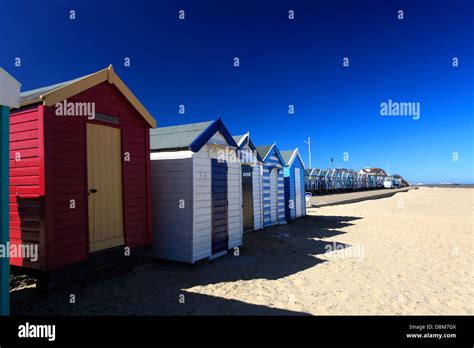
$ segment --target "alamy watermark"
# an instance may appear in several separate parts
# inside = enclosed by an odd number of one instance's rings
[[[257,164],[259,163],[257,159],[258,157],[257,152],[255,151],[245,149],[239,150],[235,150],[231,148],[226,148],[222,150],[219,150],[217,154],[217,159],[219,163],[240,163]]]
[[[45,338],[49,341],[55,341],[56,333],[56,325],[51,325],[45,324],[43,325],[31,324],[27,321],[24,325],[19,325],[18,330],[18,338]]]
[[[55,113],[56,116],[81,116],[86,117],[90,120],[95,119],[95,102],[69,102],[65,100],[57,103],[55,105],[56,108]]]
[[[21,258],[28,259],[32,262],[38,262],[38,244],[16,244],[8,242],[5,244],[0,244],[0,258]]]
[[[396,117],[401,116],[405,116],[412,117],[414,121],[420,118],[421,111],[420,102],[398,102],[388,99],[388,101],[380,103],[380,116],[392,116]]]
[[[325,255],[331,258],[345,259],[349,259],[351,258],[355,259],[360,262],[365,259],[365,247],[362,245],[356,245],[349,247],[344,246],[343,244],[339,244],[335,242],[325,245]]]

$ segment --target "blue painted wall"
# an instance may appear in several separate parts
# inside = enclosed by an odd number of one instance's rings
[[[5,106],[0,106],[0,115],[1,119],[0,124],[0,167],[1,171],[0,196],[1,223],[0,230],[0,244],[5,245],[9,239],[9,108]],[[9,279],[10,271],[9,258],[0,258],[0,315],[9,315]]]

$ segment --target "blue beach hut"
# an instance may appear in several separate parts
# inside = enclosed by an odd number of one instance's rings
[[[321,182],[321,192],[325,194],[329,194],[330,193],[331,185],[331,170],[329,169],[325,169],[327,170],[321,170],[320,174]]]
[[[285,216],[284,180],[283,169],[285,163],[275,143],[271,145],[257,146],[257,150],[263,163],[262,187],[263,197],[263,223],[265,227],[273,225],[286,223]]]
[[[308,191],[314,194],[317,194],[319,190],[319,173],[320,169],[316,169],[312,168],[314,169],[306,169],[305,172],[305,187],[306,191]]]
[[[286,151],[281,151],[281,154],[285,162],[284,173],[285,195],[285,214],[287,221],[306,215],[306,206],[305,199],[304,180],[305,166],[299,154],[298,147],[297,149]]]

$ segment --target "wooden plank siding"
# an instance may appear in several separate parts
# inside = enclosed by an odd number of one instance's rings
[[[302,216],[306,215],[305,187],[305,170],[303,165],[298,156],[297,156],[290,167],[286,166],[284,169],[285,191],[285,215],[287,220],[296,219],[296,203],[295,201],[296,197],[295,172],[295,168],[300,168],[301,206],[301,210]],[[293,203],[290,208],[290,199]]]
[[[227,176],[228,184],[228,234],[229,238],[228,249],[236,248],[242,245],[242,235],[243,231],[242,220],[242,201],[241,166],[239,162],[227,162],[228,170]]]
[[[156,257],[176,261],[187,262],[192,263],[193,232],[193,195],[192,158],[185,158],[181,159],[151,160],[152,183],[153,231],[154,235],[153,244],[153,252]],[[184,202],[184,207],[179,205]]]
[[[194,209],[193,218],[193,262],[210,256],[212,243],[211,232],[212,228],[211,219],[211,160],[206,150],[201,150],[193,155],[193,165],[194,195],[193,197],[194,201],[193,205]]]
[[[211,223],[211,185],[212,181],[211,170],[211,158],[217,158],[218,155],[209,150],[208,145],[205,145],[201,150],[193,155],[194,197],[194,229],[193,236],[194,240],[193,255],[193,262],[212,256]],[[228,249],[238,247],[242,245],[242,208],[241,185],[241,170],[240,163],[236,162],[234,163],[228,162],[228,170],[227,174],[228,186],[228,239],[229,237]],[[214,141],[226,142],[219,133],[211,139]]]
[[[43,142],[43,108],[37,105],[31,107],[12,111],[10,115],[10,150],[9,154],[10,166],[10,185],[9,189],[10,221],[10,243],[20,245],[30,244],[38,246],[39,256],[38,262],[34,262],[21,258],[11,258],[11,264],[15,266],[25,266],[36,269],[45,269],[45,256],[44,227],[43,213],[44,179],[42,146]]]
[[[187,139],[178,147],[174,144],[156,148],[151,154],[153,210],[153,229],[154,257],[193,263],[203,259],[218,257],[228,252],[228,250],[242,245],[242,210],[241,167],[236,151],[237,145],[219,119],[201,129],[201,133]],[[186,209],[176,212],[176,209],[179,199],[185,199]],[[214,238],[215,243],[213,248],[213,231],[215,236],[226,231],[225,239]],[[162,134],[166,138],[168,129],[165,128]],[[225,186],[225,195],[217,196],[223,192]],[[188,207],[191,211],[189,216]]]
[[[47,236],[48,268],[62,267],[86,259],[89,253],[88,220],[88,204],[86,124],[91,123],[120,128],[122,137],[121,154],[130,153],[130,162],[122,161],[125,244],[130,247],[147,244],[149,240],[149,213],[148,196],[149,196],[147,139],[149,135],[148,124],[123,96],[114,85],[105,82],[68,99],[67,102],[95,103],[95,112],[118,118],[118,125],[96,120],[90,120],[85,116],[55,116],[55,107],[45,107],[45,174],[46,180],[45,213]],[[75,209],[70,209],[70,199],[75,199]]]
[[[262,205],[262,177],[261,170],[262,172],[261,164],[256,164],[252,167],[253,169],[253,192],[254,214],[254,230],[258,230],[263,228]]]
[[[263,219],[264,227],[276,224],[282,224],[286,223],[285,214],[284,180],[283,171],[283,166],[273,148],[272,151],[266,158],[264,162],[263,169],[262,188],[263,186]],[[272,206],[270,190],[270,174],[273,168],[278,168],[277,187],[277,222],[271,220],[271,207]]]

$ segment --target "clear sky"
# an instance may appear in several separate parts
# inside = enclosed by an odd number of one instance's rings
[[[0,65],[21,82],[25,90],[52,84],[94,72],[112,64],[117,72],[162,126],[204,121],[221,117],[234,135],[249,131],[255,143],[261,145],[276,142],[281,150],[298,147],[307,165],[308,153],[305,138],[312,137],[312,167],[329,167],[332,156],[335,166],[357,169],[367,166],[377,166],[402,175],[411,182],[445,182],[474,183],[473,144],[474,129],[473,28],[474,6],[472,0],[418,1],[316,1],[247,1],[169,0],[165,1],[71,0],[1,0],[0,43]],[[380,116],[380,103],[389,101],[420,103],[420,118]],[[288,20],[288,10],[295,10],[295,20]],[[178,10],[185,10],[185,20],[178,19]],[[459,67],[452,67],[453,56],[459,58]],[[124,57],[130,57],[131,67],[124,67]],[[343,67],[343,57],[349,57],[349,67]],[[179,104],[185,105],[185,115],[179,114]],[[234,57],[240,58],[240,67],[234,67]],[[398,20],[398,10],[403,10],[404,20]],[[21,58],[21,67],[14,66],[16,57]],[[288,114],[288,105],[294,105],[294,114]],[[70,9],[75,11],[75,20],[70,20]]]

